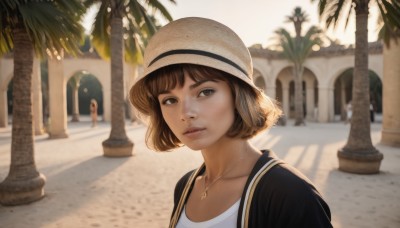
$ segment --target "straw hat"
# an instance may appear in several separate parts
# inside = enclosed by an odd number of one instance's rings
[[[163,67],[174,64],[194,64],[206,66],[226,72],[241,79],[252,87],[257,89],[252,80],[253,68],[251,56],[247,48],[237,34],[226,26],[220,23],[206,18],[190,17],[174,21],[161,28],[151,39],[145,50],[144,59],[144,71],[137,83],[142,83],[144,78],[153,72]]]

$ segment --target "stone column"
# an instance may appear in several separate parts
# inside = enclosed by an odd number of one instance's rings
[[[7,85],[5,91],[0,91],[0,127],[3,128],[8,126],[8,115],[7,98]]]
[[[50,114],[49,133],[50,138],[68,138],[67,129],[67,125],[66,90],[66,85],[63,73],[63,60],[58,60],[54,58],[48,60],[48,70],[49,78],[48,76],[49,86],[49,109]]]
[[[319,97],[318,104],[318,122],[329,122],[329,118],[330,104],[329,100],[330,96],[330,92],[332,92],[333,91],[329,88],[319,87],[318,90],[318,99]]]
[[[307,81],[306,84],[306,108],[307,112],[306,119],[310,121],[315,119],[314,114],[315,105],[314,102],[314,81]]]
[[[271,98],[275,100],[276,98],[276,86],[274,85],[267,85],[267,86],[264,92],[265,92],[266,95]]]
[[[36,58],[34,58],[33,69],[32,78],[32,82],[33,102],[32,100],[33,108],[33,117],[34,131],[35,135],[41,135],[44,133],[43,128],[43,114],[42,107],[43,109],[42,100],[41,78],[41,76],[40,61]]]
[[[103,121],[110,122],[111,120],[111,83],[101,85],[103,86]],[[107,74],[109,74],[108,78],[111,78],[111,74],[109,73]]]
[[[382,136],[381,143],[384,144],[397,147],[400,147],[400,53],[400,43],[397,43],[392,40],[390,44],[390,49],[384,44],[383,59],[383,67],[384,65],[383,74],[383,113]]]
[[[334,110],[334,88],[328,88],[328,122],[334,121],[334,115],[335,117]]]
[[[282,103],[283,113],[286,117],[286,119],[289,119],[290,111],[289,93],[289,85],[290,84],[286,83],[284,85],[282,81]]]
[[[340,91],[340,98],[341,98],[340,102],[340,106],[341,120],[343,121],[347,121],[347,104],[346,100],[345,81],[343,77],[342,76],[340,83],[341,90]]]
[[[79,81],[74,83],[72,90],[72,109],[73,109],[72,113],[72,117],[71,122],[79,122],[79,116],[80,118],[79,109],[79,88],[80,84]],[[76,80],[80,80],[80,78],[78,79],[74,79]]]

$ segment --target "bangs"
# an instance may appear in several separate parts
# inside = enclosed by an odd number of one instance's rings
[[[181,87],[182,87],[184,83],[184,74],[183,69],[176,67],[164,67],[149,75],[148,79],[147,79],[145,84],[147,85],[149,93],[153,96],[151,97],[157,98],[159,94],[174,89],[178,84],[180,88]]]
[[[155,98],[157,98],[159,94],[175,89],[177,87],[182,88],[185,82],[185,76],[184,72],[190,72],[189,76],[193,81],[198,82],[203,80],[222,81],[229,81],[227,77],[232,77],[225,72],[215,69],[199,65],[189,64],[179,64],[177,65],[173,65],[162,68],[156,71],[149,76],[145,84],[148,86],[148,90],[151,95]]]

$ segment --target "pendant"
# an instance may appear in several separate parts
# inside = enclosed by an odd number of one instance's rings
[[[205,199],[207,196],[207,191],[204,191],[201,195],[201,200]]]

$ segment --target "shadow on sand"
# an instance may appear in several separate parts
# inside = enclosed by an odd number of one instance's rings
[[[60,218],[68,214],[73,213],[79,208],[88,203],[93,199],[104,193],[103,189],[96,189],[92,184],[99,180],[124,164],[130,158],[107,158],[98,156],[71,166],[70,164],[59,164],[43,167],[42,166],[41,171],[47,178],[47,183],[45,186],[46,197],[41,200],[32,204],[13,207],[0,207],[0,219],[3,227],[29,227],[29,217],[42,216],[46,219],[40,221],[40,227],[56,221]],[[61,201],[65,204],[60,206],[56,209],[51,207],[52,203],[60,198],[65,198],[69,200]],[[25,213],[28,217],[22,219],[14,218],[13,211],[18,209],[20,215]]]

